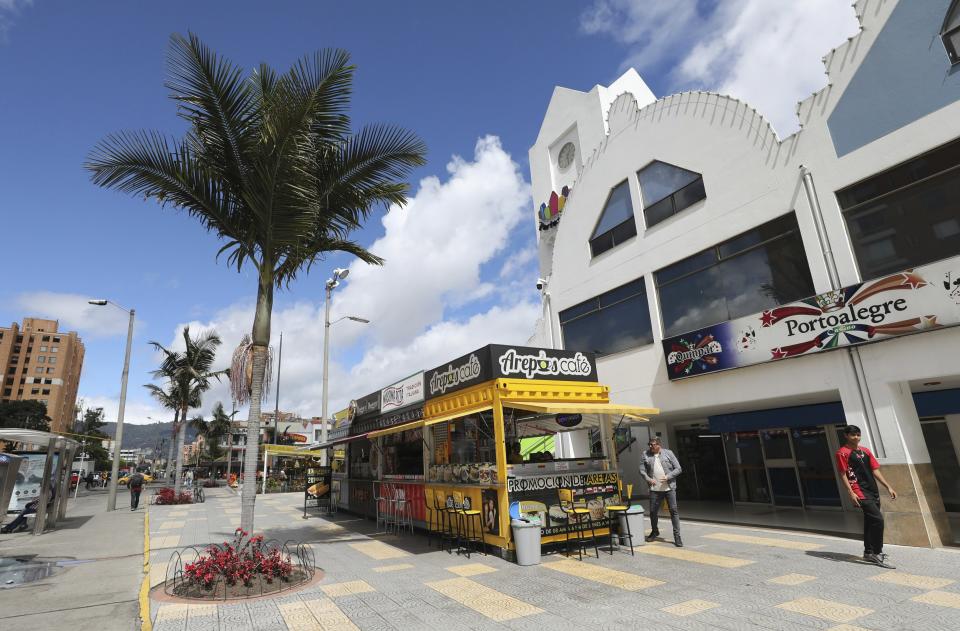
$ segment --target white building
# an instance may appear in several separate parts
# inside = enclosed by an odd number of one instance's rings
[[[537,216],[544,310],[533,344],[598,351],[599,374],[615,401],[663,409],[651,429],[677,452],[685,469],[680,492],[689,507],[699,501],[737,508],[740,514],[778,513],[777,523],[813,527],[822,520],[851,524],[858,519],[832,463],[840,426],[857,424],[901,497],[884,503],[888,542],[935,546],[952,539],[949,518],[960,511],[960,328],[948,328],[960,322],[960,63],[960,3],[953,1],[860,0],[853,7],[862,25],[860,33],[825,55],[826,87],[797,105],[802,130],[782,140],[751,105],[717,93],[691,92],[656,98],[635,70],[587,93],[556,87],[529,158],[534,199],[544,203]]]

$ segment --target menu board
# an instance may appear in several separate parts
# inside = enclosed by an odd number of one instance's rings
[[[576,523],[572,524],[560,506],[559,489],[572,489],[575,504],[589,508],[594,528],[602,528],[610,524],[605,508],[619,501],[618,487],[619,479],[618,472],[607,472],[579,473],[564,474],[560,473],[538,476],[508,478],[507,485],[512,517],[515,513],[536,514],[540,519],[542,536],[557,535],[578,529]]]

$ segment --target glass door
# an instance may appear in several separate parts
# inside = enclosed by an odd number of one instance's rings
[[[948,512],[960,512],[960,465],[948,425],[944,419],[922,420],[921,425],[927,447],[930,454],[932,467],[939,486],[944,505]]]
[[[793,453],[789,429],[770,429],[760,431],[769,480],[774,504],[778,506],[791,506],[802,507],[803,503],[796,468],[796,462]]]
[[[732,489],[735,502],[770,503],[771,499],[766,472],[759,432],[755,431],[723,433],[724,448],[726,453]]]
[[[793,448],[796,456],[798,472],[806,506],[842,507],[834,462],[825,429],[821,427],[802,427],[792,429]]]

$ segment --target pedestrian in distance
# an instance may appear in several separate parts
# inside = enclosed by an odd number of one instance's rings
[[[131,511],[137,510],[140,496],[142,491],[145,479],[140,472],[136,472],[132,475],[131,475],[128,481],[131,498]]]
[[[680,523],[676,495],[676,479],[682,471],[679,461],[671,450],[663,448],[659,437],[652,437],[649,441],[647,450],[643,453],[641,462],[642,466],[640,472],[650,486],[650,510],[651,532],[646,538],[647,542],[659,538],[658,521],[659,509],[666,498],[671,515],[675,547],[683,547],[680,531]]]
[[[883,552],[884,519],[881,509],[878,481],[886,488],[892,501],[897,498],[897,493],[885,479],[880,470],[880,465],[870,450],[859,445],[861,438],[861,429],[854,425],[847,425],[843,431],[846,443],[836,453],[837,465],[847,491],[851,499],[863,512],[864,524],[863,531],[864,551],[863,560],[888,569],[896,569],[887,562],[888,555]]]

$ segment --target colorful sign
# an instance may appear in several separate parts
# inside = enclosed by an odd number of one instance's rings
[[[484,347],[425,373],[426,398],[430,399],[498,378],[529,379],[541,379],[597,382],[597,375],[594,354],[577,351],[498,345]]]
[[[423,373],[419,372],[381,390],[380,410],[383,415],[424,401],[424,388]]]
[[[560,489],[571,490],[575,505],[588,508],[594,528],[608,527],[610,520],[606,511],[606,507],[619,501],[618,484],[620,479],[618,472],[606,472],[574,473],[570,474],[558,473],[540,476],[508,478],[507,485],[512,512],[516,505],[521,512],[530,513],[532,509],[540,508],[541,536],[564,534],[577,528],[576,520],[572,522],[560,503]]]
[[[960,324],[960,256],[829,292],[747,316],[665,339],[663,349],[669,379],[673,380],[878,341]]]

